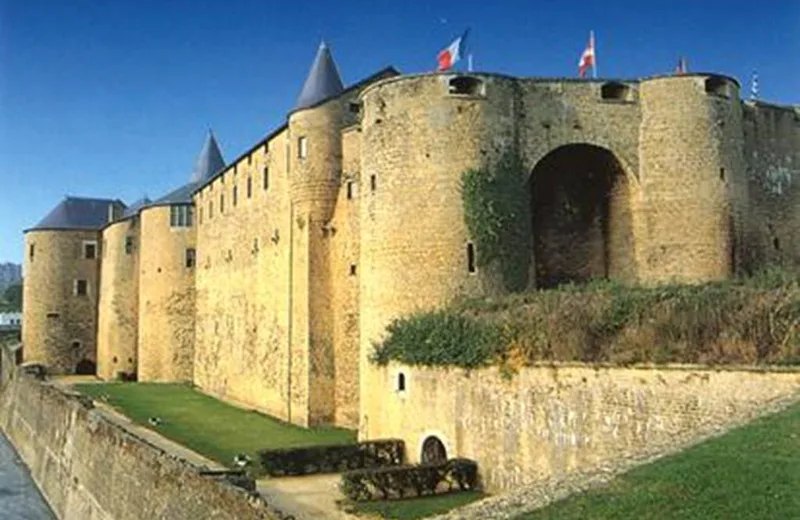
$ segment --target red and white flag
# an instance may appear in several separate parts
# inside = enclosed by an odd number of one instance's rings
[[[596,74],[595,61],[595,48],[594,35],[593,31],[590,31],[589,43],[581,55],[579,62],[579,73],[580,77],[585,77],[587,70],[591,67],[593,71],[593,78]]]
[[[466,44],[466,40],[469,29],[467,29],[462,35],[457,38],[446,48],[439,53],[437,57],[438,64],[437,71],[446,71],[453,67],[461,58],[464,53]]]

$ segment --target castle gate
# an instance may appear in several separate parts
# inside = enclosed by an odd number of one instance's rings
[[[623,167],[612,152],[604,148],[587,144],[568,144],[552,150],[535,165],[529,181],[532,205],[535,273],[537,287],[550,287],[569,282],[580,283],[599,278],[631,279],[635,274],[631,206],[629,186]]]

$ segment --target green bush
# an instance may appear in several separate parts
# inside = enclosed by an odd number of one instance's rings
[[[311,446],[313,447],[266,450],[262,450],[258,452],[261,465],[268,475],[273,476],[306,475],[320,473],[334,473],[346,470],[387,466],[395,466],[403,463],[404,455],[404,444],[402,440],[379,440],[362,442],[357,444]]]
[[[387,328],[388,336],[384,342],[377,346],[372,361],[382,365],[394,360],[413,365],[452,365],[469,368],[485,365],[494,358],[499,347],[500,334],[496,327],[485,324],[466,316],[446,311],[437,311],[394,320]]]
[[[383,500],[427,496],[462,491],[476,490],[478,486],[478,472],[477,463],[468,459],[452,459],[445,462],[435,464],[413,465],[357,470],[344,473],[341,478],[340,489],[345,496],[354,501]]]

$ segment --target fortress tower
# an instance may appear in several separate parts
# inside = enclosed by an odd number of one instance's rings
[[[140,212],[140,248],[138,266],[139,293],[138,306],[138,377],[140,381],[191,381],[193,373],[195,305],[196,226],[192,193],[195,187],[225,167],[223,158],[213,134],[209,132],[188,183],[142,208]]]
[[[51,373],[96,373],[97,308],[99,293],[101,250],[100,231],[106,224],[122,214],[125,205],[117,200],[67,197],[35,226],[25,231],[25,246],[23,304],[23,361],[45,364]]]

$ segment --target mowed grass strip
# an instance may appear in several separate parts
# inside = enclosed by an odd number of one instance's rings
[[[622,519],[697,520],[726,519],[749,520],[800,518],[800,405],[796,405],[783,412],[760,420],[677,454],[636,469],[615,480],[607,487],[576,495],[531,514],[520,516],[518,520]]]
[[[235,407],[181,384],[137,383],[92,383],[74,385],[79,392],[97,398],[104,395],[108,397],[108,403],[135,422],[158,432],[166,437],[226,466],[232,467],[234,457],[241,452],[249,455],[253,461],[254,470],[258,471],[256,451],[263,449],[290,448],[316,445],[352,443],[356,441],[356,432],[339,428],[328,427],[305,429],[256,412]],[[148,423],[149,417],[158,417],[164,422],[154,427]]]
[[[485,497],[486,495],[476,491],[470,491],[428,497],[397,500],[356,503],[346,509],[357,515],[395,520],[414,520],[445,513],[452,510]]]

